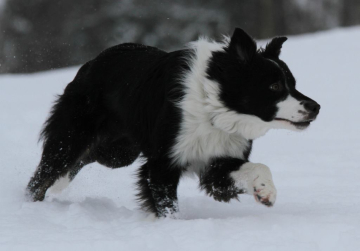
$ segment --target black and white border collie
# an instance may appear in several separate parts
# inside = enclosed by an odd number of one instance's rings
[[[181,176],[186,172],[193,172],[198,175],[201,189],[218,201],[228,202],[243,193],[253,195],[257,201],[269,207],[275,203],[276,191],[269,168],[265,165],[248,162],[253,140],[263,135],[271,128],[283,128],[293,130],[304,130],[317,116],[321,106],[295,89],[295,80],[287,65],[279,58],[280,50],[287,37],[276,37],[263,49],[258,50],[255,42],[244,30],[236,28],[231,38],[226,37],[221,43],[202,38],[192,43],[185,49],[168,53],[153,47],[131,43],[121,44],[108,49],[81,67],[76,76],[57,100],[40,136],[44,141],[42,159],[27,187],[28,193],[33,201],[42,201],[48,188],[73,179],[83,166],[96,161],[110,168],[116,168],[130,165],[141,155],[145,160],[138,172],[138,198],[143,209],[160,217],[177,212],[177,189]]]

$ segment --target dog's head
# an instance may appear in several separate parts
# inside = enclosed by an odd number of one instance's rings
[[[248,127],[259,125],[267,129],[274,128],[283,128],[295,130],[301,130],[307,128],[313,120],[315,120],[321,107],[318,103],[296,90],[296,81],[286,63],[279,59],[282,45],[287,39],[286,37],[277,37],[267,44],[266,48],[257,50],[256,42],[244,31],[237,28],[224,50],[213,52],[207,68],[207,77],[210,81],[217,82],[219,87],[218,98],[224,106],[230,110],[235,112],[238,120],[241,120],[245,125],[247,119],[249,122]],[[219,120],[214,122],[220,127],[224,127],[223,123]],[[224,119],[226,116],[221,116],[217,119]],[[232,118],[233,122],[237,119]]]

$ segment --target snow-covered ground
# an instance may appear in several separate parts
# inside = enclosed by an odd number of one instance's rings
[[[197,250],[247,250],[306,251],[315,250],[360,250],[360,125],[360,43],[360,27],[356,27],[308,35],[292,37],[284,44],[282,56],[296,76],[299,90],[319,102],[322,107],[317,121],[305,132],[298,133],[281,130],[271,132],[255,142],[251,161],[265,163],[271,168],[278,193],[277,202],[273,208],[268,208],[256,203],[252,197],[244,195],[237,201],[226,204],[217,202],[197,190],[197,179],[184,178],[180,184],[179,193],[180,212],[179,219],[168,219],[152,220],[144,213],[138,210],[134,194],[135,173],[139,163],[122,169],[110,170],[98,164],[92,164],[85,167],[68,188],[60,195],[48,195],[44,202],[26,202],[24,194],[25,186],[37,166],[41,153],[41,144],[37,143],[39,131],[48,114],[55,94],[60,94],[66,85],[75,75],[77,68],[27,75],[4,75],[0,77],[0,250],[156,250]]]

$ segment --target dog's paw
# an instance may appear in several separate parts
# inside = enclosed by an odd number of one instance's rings
[[[274,205],[276,198],[277,191],[272,181],[272,179],[264,179],[264,177],[259,175],[260,176],[256,177],[253,183],[253,194],[255,198],[256,201],[265,205],[266,206],[270,207]]]
[[[248,162],[241,166],[239,170],[232,172],[230,176],[234,179],[236,186],[240,189],[245,189],[246,193],[254,196],[256,201],[265,205],[269,207],[273,206],[275,202],[277,192],[273,182],[271,173],[269,168],[262,164],[257,164]]]

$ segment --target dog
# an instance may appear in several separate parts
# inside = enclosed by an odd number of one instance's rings
[[[27,192],[32,201],[42,201],[48,188],[61,181],[71,182],[83,166],[96,161],[109,168],[117,168],[130,165],[141,155],[145,160],[138,172],[138,199],[143,210],[162,218],[178,212],[177,189],[181,177],[187,172],[194,172],[199,178],[200,188],[217,201],[228,202],[244,193],[253,195],[257,201],[267,206],[275,205],[276,191],[270,170],[266,165],[248,162],[253,140],[265,134],[269,129],[278,128],[300,131],[306,128],[316,119],[320,109],[319,104],[296,90],[296,81],[286,63],[279,58],[282,46],[287,37],[275,37],[263,48],[258,49],[255,40],[242,29],[236,28],[232,36],[218,42],[203,38],[191,43],[184,49],[168,53],[153,47],[131,43],[120,44],[104,51],[98,56],[81,67],[73,81],[68,84],[63,94],[58,97],[42,130],[43,151],[41,160],[27,187]]]

